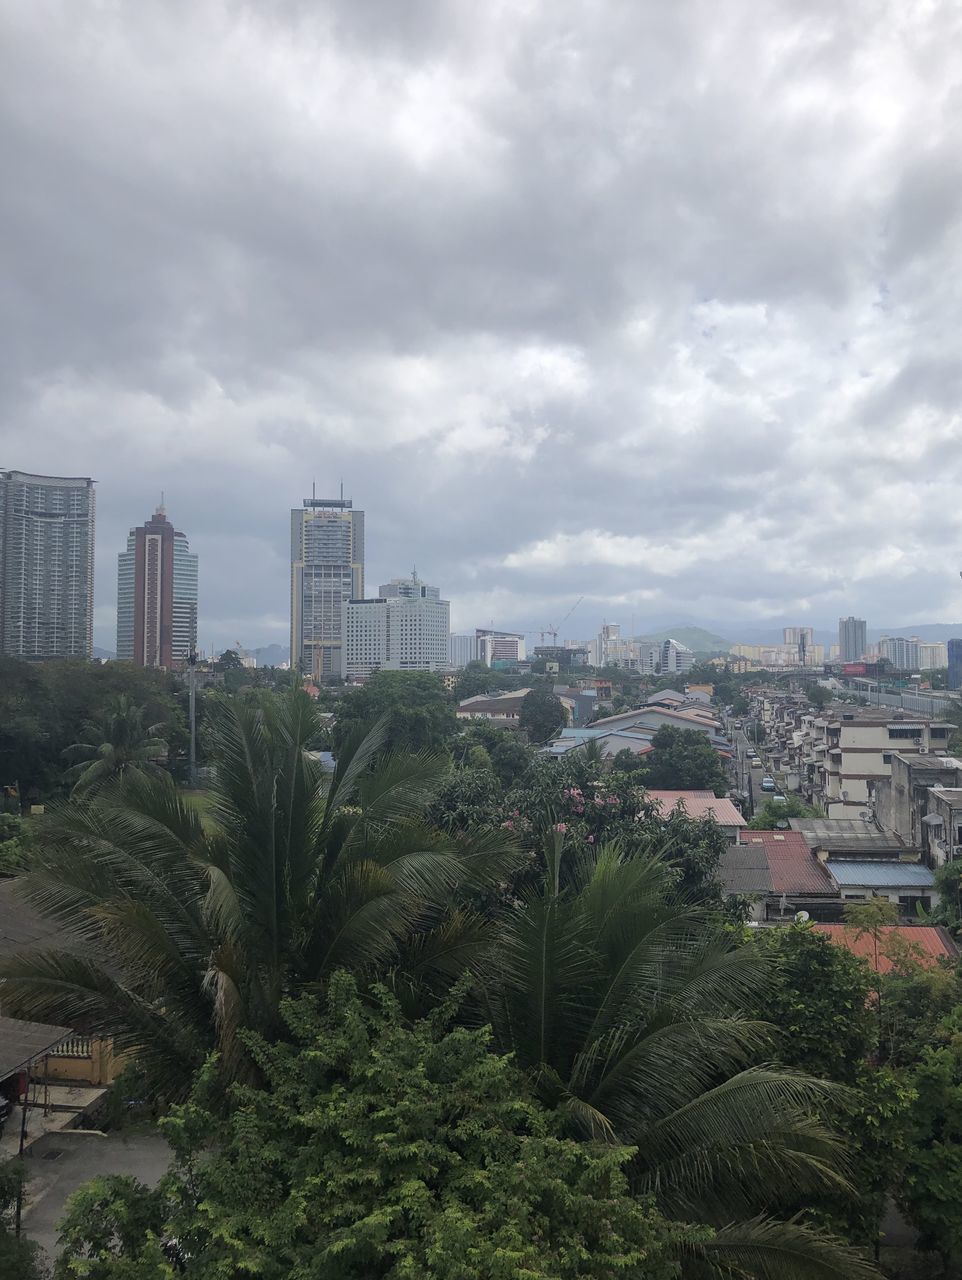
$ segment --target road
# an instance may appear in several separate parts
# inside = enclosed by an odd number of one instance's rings
[[[735,788],[741,792],[750,792],[750,805],[752,814],[764,798],[764,794],[761,790],[761,781],[767,770],[764,758],[764,748],[760,746],[756,748],[744,729],[732,730],[730,735],[735,749]],[[752,750],[757,750],[763,761],[763,767],[759,769],[751,769],[747,754]]]

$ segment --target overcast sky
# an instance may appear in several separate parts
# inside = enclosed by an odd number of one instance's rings
[[[590,636],[602,618],[643,629],[682,620],[826,622],[852,611],[884,624],[962,617],[962,361],[962,181],[962,9],[955,0],[581,0],[255,0],[0,0],[0,251],[4,264],[0,345],[0,465],[45,473],[93,475],[98,482],[96,642],[113,648],[117,551],[165,490],[168,513],[201,556],[201,645],[288,641],[289,511],[317,484],[319,497],[344,492],[367,512],[368,588],[413,566],[452,600],[452,627],[540,628],[585,596],[563,633]]]

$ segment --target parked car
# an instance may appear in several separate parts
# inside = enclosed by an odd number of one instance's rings
[[[763,777],[761,784],[761,789],[766,792],[774,792],[778,789],[775,780],[770,776],[767,775]]]
[[[750,759],[750,767],[753,769],[758,768],[759,770],[762,766],[761,760],[756,756],[751,758]]]

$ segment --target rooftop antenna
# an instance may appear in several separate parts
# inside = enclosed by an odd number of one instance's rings
[[[343,482],[343,478],[340,482],[340,499],[343,503],[343,493],[344,489]]]
[[[316,481],[312,479],[312,501],[316,500]]]

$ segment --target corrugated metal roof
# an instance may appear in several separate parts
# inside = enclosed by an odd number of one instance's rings
[[[893,969],[893,962],[884,952],[889,949],[885,944],[895,935],[907,943],[918,962],[925,967],[933,967],[943,957],[954,959],[959,955],[958,950],[947,931],[940,927],[915,925],[882,926],[883,941],[878,958],[877,970],[883,974]],[[858,935],[854,927],[845,925],[816,923],[812,927],[815,931],[825,934],[835,943],[844,946],[854,953],[867,959],[871,967],[875,968],[875,947],[872,935],[866,934]]]
[[[933,875],[930,869],[922,864],[893,861],[868,862],[853,860],[830,860],[825,865],[835,881],[841,886],[890,887],[932,887],[934,883]]]
[[[727,847],[722,853],[719,866],[719,878],[725,891],[729,893],[749,895],[766,895],[772,892],[772,882],[767,857],[763,846],[745,845],[735,845]]]

